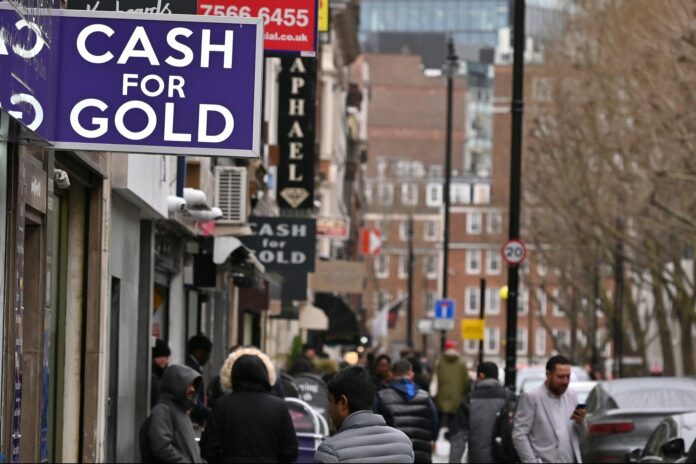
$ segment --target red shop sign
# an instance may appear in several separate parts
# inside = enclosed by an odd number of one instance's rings
[[[267,56],[277,54],[299,54],[303,56],[316,56],[317,46],[317,20],[318,0],[198,0],[198,15],[205,15],[249,17],[261,17],[264,21],[264,51]]]

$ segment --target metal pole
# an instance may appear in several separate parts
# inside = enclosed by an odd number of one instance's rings
[[[455,53],[454,44],[451,36],[448,41],[448,53],[445,68],[447,75],[447,86],[446,135],[445,172],[445,181],[443,190],[444,200],[444,230],[443,253],[443,266],[442,270],[443,280],[443,298],[448,298],[448,273],[449,231],[450,193],[452,154],[452,121],[453,117],[452,113],[453,101],[453,77],[457,69],[458,58]],[[446,335],[446,330],[441,330],[441,351],[444,351],[444,347]]]
[[[413,217],[409,214],[408,223],[408,294],[407,317],[407,345],[410,349],[414,349],[413,342],[413,264],[414,260],[413,245]]]
[[[485,322],[485,305],[486,283],[486,279],[481,277],[480,282],[480,319]],[[480,340],[479,344],[479,348],[478,363],[480,365],[484,362],[484,340]]]
[[[524,24],[525,20],[525,0],[514,0],[513,53],[513,90],[511,106],[512,125],[511,130],[511,155],[510,190],[509,239],[519,239],[520,219],[522,137],[524,103],[523,89],[525,34]],[[514,389],[516,382],[516,353],[517,307],[519,276],[517,266],[509,265],[508,270],[507,329],[506,342],[505,386],[509,389]]]
[[[615,378],[623,378],[623,293],[624,289],[623,266],[623,244],[620,240],[617,244],[615,254],[615,265],[614,274],[615,278],[614,321],[614,333],[615,353],[614,374]],[[622,223],[620,219],[617,222],[619,230],[622,230]]]

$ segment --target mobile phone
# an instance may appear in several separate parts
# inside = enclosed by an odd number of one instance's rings
[[[584,403],[580,403],[578,404],[577,404],[575,409],[577,410],[578,409],[584,409],[586,408],[586,404]]]

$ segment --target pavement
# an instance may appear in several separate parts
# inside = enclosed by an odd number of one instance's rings
[[[444,438],[444,434],[449,429],[445,428],[441,428],[438,438],[435,444],[435,449],[432,455],[432,463],[449,463],[450,442]],[[466,453],[465,455],[463,461],[465,462]]]

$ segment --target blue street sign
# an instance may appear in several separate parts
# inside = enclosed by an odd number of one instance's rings
[[[454,300],[448,299],[438,299],[435,303],[435,319],[453,319],[455,311],[455,304]]]

